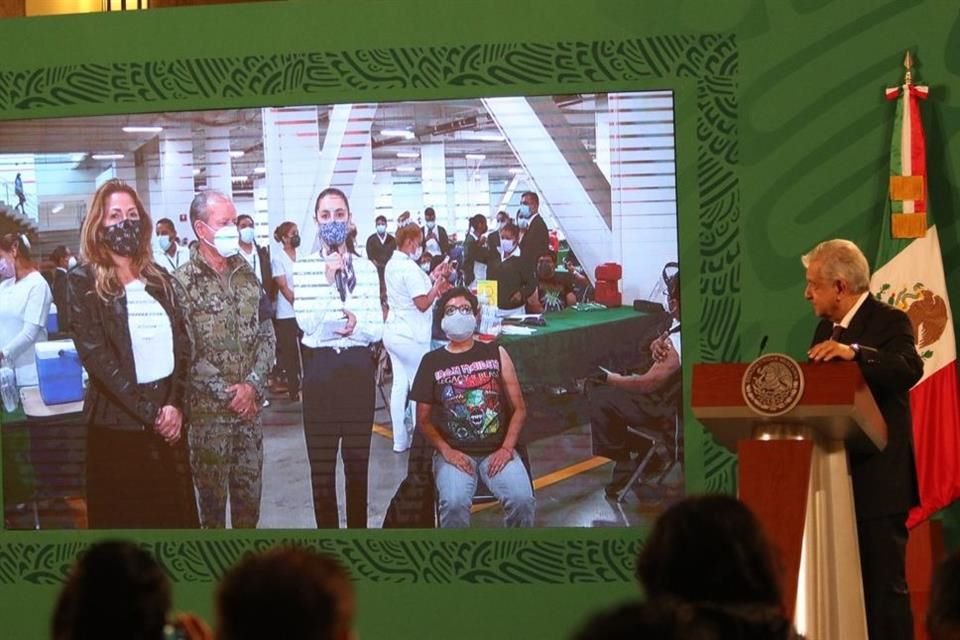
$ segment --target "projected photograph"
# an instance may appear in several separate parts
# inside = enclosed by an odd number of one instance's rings
[[[671,91],[633,92],[260,108],[0,122],[0,423],[5,529],[386,528],[643,527],[683,494],[680,268],[678,254],[674,97]]]

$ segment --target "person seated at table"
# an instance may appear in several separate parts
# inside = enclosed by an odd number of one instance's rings
[[[449,341],[447,345],[426,354],[421,361],[411,392],[411,399],[417,403],[417,424],[434,448],[434,474],[439,502],[439,523],[441,528],[466,528],[470,523],[472,499],[480,478],[503,505],[506,527],[531,527],[534,521],[535,501],[528,472],[515,448],[526,417],[526,408],[512,360],[504,348],[494,343],[486,344],[473,340],[479,313],[478,298],[466,288],[456,287],[444,293],[437,303],[443,311],[442,329]]]
[[[542,313],[562,310],[576,303],[575,286],[587,282],[585,277],[575,272],[563,271],[558,273],[556,253],[547,252],[538,258],[537,267],[537,289],[529,305],[531,312]]]
[[[650,343],[649,348],[654,363],[644,372],[635,374],[601,373],[585,388],[590,407],[593,454],[610,458],[615,462],[611,480],[604,490],[608,496],[614,496],[630,478],[650,446],[647,440],[639,446],[630,439],[627,425],[641,426],[654,421],[660,422],[674,416],[678,408],[680,385],[681,354],[680,335],[680,288],[679,271],[667,279],[668,308],[673,320],[673,326]]]
[[[524,313],[526,303],[536,289],[536,277],[533,271],[532,263],[524,258],[519,247],[519,228],[509,221],[500,231],[500,247],[501,263],[496,266],[492,278],[497,280],[497,302],[500,315],[506,316]]]
[[[0,367],[8,367],[14,370],[18,387],[38,385],[38,377],[35,355],[35,343],[47,340],[46,322],[52,300],[52,293],[49,285],[38,269],[31,256],[31,243],[24,234],[10,233],[0,237]]]

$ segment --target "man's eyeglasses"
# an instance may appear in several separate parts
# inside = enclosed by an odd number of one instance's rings
[[[466,304],[459,306],[448,306],[444,308],[444,315],[448,317],[453,315],[458,312],[463,315],[473,315],[473,310],[472,305]]]

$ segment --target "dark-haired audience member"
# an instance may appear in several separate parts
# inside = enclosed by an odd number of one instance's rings
[[[238,214],[237,219],[237,227],[239,235],[239,255],[244,258],[255,274],[262,289],[261,293],[260,316],[261,322],[274,320],[277,290],[273,277],[270,253],[268,247],[257,246],[255,235],[255,222],[249,214]]]
[[[499,211],[496,215],[495,222],[496,228],[486,234],[485,243],[488,251],[487,270],[487,279],[495,279],[495,275],[501,261],[500,238],[500,232],[507,223],[511,221],[509,215],[504,211]]]
[[[266,638],[289,640],[348,640],[354,637],[352,629],[357,604],[349,574],[334,557],[297,547],[285,547],[247,556],[225,574],[216,591],[217,640],[262,640]]]
[[[527,299],[535,292],[537,283],[533,263],[525,259],[519,245],[519,230],[517,226],[508,222],[500,231],[500,263],[492,275],[497,282],[497,304],[500,314],[506,316],[524,313]]]
[[[385,216],[379,214],[375,220],[375,232],[369,236],[366,242],[366,257],[373,262],[377,269],[381,287],[382,295],[385,295],[384,271],[387,263],[392,256],[397,247],[396,238],[387,231],[387,220]]]
[[[422,233],[422,244],[423,250],[441,259],[448,254],[450,247],[450,243],[447,232],[444,227],[437,224],[435,210],[431,207],[427,207],[424,211],[424,227]]]
[[[50,260],[56,265],[53,273],[52,288],[53,303],[56,304],[58,328],[60,332],[69,332],[69,306],[67,296],[67,272],[77,265],[77,261],[69,248],[64,245],[59,245],[50,253]]]
[[[939,565],[933,579],[930,608],[927,617],[926,624],[931,640],[960,640],[960,552],[954,552]]]
[[[534,303],[532,311],[539,312],[550,312],[562,310],[576,303],[577,299],[575,293],[576,285],[588,284],[585,277],[575,272],[566,271],[562,272],[557,272],[557,256],[552,252],[548,252],[539,257],[537,264],[537,291],[533,299]]]
[[[528,472],[515,448],[526,417],[526,408],[513,362],[504,347],[475,341],[474,335],[479,315],[478,298],[463,286],[445,291],[438,303],[443,315],[441,328],[449,341],[447,345],[426,354],[421,361],[410,396],[417,404],[417,424],[434,449],[434,474],[438,496],[439,525],[443,528],[469,528],[472,501],[480,478],[504,507],[504,522],[507,527],[532,527],[534,522],[535,500]]]
[[[175,225],[169,218],[161,218],[156,222],[155,229],[160,251],[153,259],[170,273],[189,260],[189,250],[183,248],[180,243]]]
[[[151,555],[137,544],[123,541],[102,541],[94,544],[82,553],[72,568],[55,604],[51,627],[52,640],[84,640],[88,639],[109,640],[162,640],[166,637],[164,632],[167,625],[179,627],[190,640],[213,639],[209,629],[196,616],[181,614],[175,622],[169,619],[172,601],[170,583],[164,570]]]
[[[637,560],[636,575],[649,600],[666,598],[692,604],[706,612],[712,612],[724,625],[743,630],[737,635],[722,634],[721,638],[788,638],[793,626],[786,618],[782,606],[782,594],[774,554],[756,518],[744,504],[735,498],[723,495],[705,495],[688,498],[670,507],[658,519]]]
[[[294,309],[295,296],[294,281],[294,266],[297,259],[297,250],[301,243],[301,239],[297,225],[286,220],[274,229],[274,238],[281,246],[281,251],[275,252],[272,257],[272,269],[274,282],[278,292],[275,316],[277,355],[278,363],[285,373],[287,392],[291,401],[298,401],[300,397],[301,371],[301,356],[299,346],[301,334],[297,324]]]
[[[479,213],[470,218],[468,231],[463,244],[463,262],[462,266],[463,282],[465,286],[470,287],[477,280],[486,279],[488,258],[490,252],[486,244],[486,235],[488,228],[486,216]]]
[[[35,360],[35,344],[47,339],[46,321],[52,299],[50,287],[39,271],[31,256],[31,244],[25,235],[13,233],[0,236],[0,365],[14,369],[18,386],[35,385],[39,382]]]

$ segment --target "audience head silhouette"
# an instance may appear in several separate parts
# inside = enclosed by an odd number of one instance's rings
[[[674,505],[661,515],[638,559],[636,574],[650,599],[665,596],[696,603],[739,604],[762,605],[779,608],[782,601],[778,575],[772,552],[754,515],[737,499],[719,494],[688,498]]]
[[[95,544],[82,554],[71,571],[56,603],[52,626],[52,639],[57,640],[162,640],[164,627],[171,604],[171,589],[169,581],[163,570],[150,554],[134,543],[119,541],[108,541]]]
[[[345,640],[351,638],[355,602],[352,584],[346,571],[333,557],[297,547],[279,547],[261,553],[248,555],[226,573],[219,586],[216,598],[218,620],[217,639],[222,640],[260,640],[264,638],[282,638],[286,640]]]

